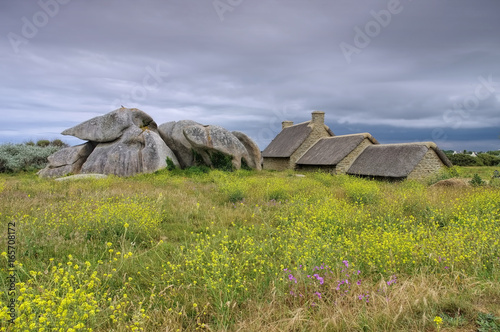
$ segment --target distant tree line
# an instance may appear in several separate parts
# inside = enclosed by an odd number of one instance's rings
[[[500,151],[492,151],[477,153],[477,156],[472,156],[472,152],[468,152],[465,150],[461,153],[453,153],[453,151],[448,150],[444,151],[449,159],[454,165],[459,166],[500,166]]]
[[[9,143],[0,145],[0,173],[8,173],[24,171],[32,171],[44,168],[48,162],[47,157],[64,147],[69,146],[58,138],[52,141],[43,139],[36,142],[30,141],[20,144],[13,144]]]

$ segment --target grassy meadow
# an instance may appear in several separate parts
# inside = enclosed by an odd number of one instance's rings
[[[499,186],[437,187],[414,181],[390,183],[319,173],[306,173],[304,178],[294,172],[212,171],[206,173],[194,170],[165,171],[128,178],[110,177],[98,180],[58,181],[38,178],[34,173],[12,175],[0,174],[0,219],[2,226],[0,240],[0,330],[5,331],[495,331],[500,331],[500,192]],[[9,261],[14,260],[15,278],[16,317],[14,325],[9,323]],[[15,238],[8,236],[8,223],[14,223]],[[14,241],[14,251],[8,251],[8,240]],[[495,168],[484,168],[484,174],[492,174]],[[478,173],[464,168],[461,174]]]

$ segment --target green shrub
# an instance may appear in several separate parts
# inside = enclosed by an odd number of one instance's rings
[[[473,157],[468,154],[460,153],[458,154],[451,155],[450,154],[449,159],[454,165],[461,166],[478,166],[477,159],[477,157]]]
[[[41,139],[43,140],[38,140],[36,144],[37,146],[42,147],[46,147],[50,145],[50,141],[45,139]]]
[[[212,168],[224,171],[233,171],[234,169],[232,162],[233,157],[231,155],[227,155],[221,152],[217,151],[204,151],[208,154]],[[194,166],[208,166],[201,155],[194,150],[192,150],[194,162]]]
[[[176,166],[170,157],[168,157],[166,158],[167,170],[172,171],[176,169]]]
[[[61,148],[70,146],[64,142],[63,141],[59,139],[56,139],[51,142],[50,141],[50,145]]]
[[[231,155],[227,155],[222,153],[218,151],[215,151],[210,154],[210,159],[212,164],[215,169],[217,169],[225,171],[232,171],[234,170],[232,162],[233,157]]]
[[[468,182],[473,186],[483,186],[485,183],[477,173],[473,175],[473,178]]]
[[[242,201],[245,197],[243,190],[239,189],[235,189],[228,192],[228,198],[229,202],[234,203],[236,203]]]
[[[247,161],[243,158],[242,157],[241,164],[241,168],[242,170],[246,170],[248,171],[253,169],[248,165]]]
[[[48,146],[43,147],[39,145],[11,144],[0,145],[0,173],[26,171],[31,171],[45,167],[47,163],[47,157],[60,149],[57,147],[46,145]]]

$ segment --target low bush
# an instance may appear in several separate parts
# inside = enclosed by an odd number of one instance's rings
[[[458,153],[460,154],[449,155],[448,157],[453,164],[459,166],[478,166],[476,157],[472,157],[472,156],[468,154]]]
[[[171,171],[176,169],[176,166],[173,161],[170,157],[167,157],[166,160],[167,168],[170,172]]]
[[[233,157],[231,155],[227,155],[222,153],[218,151],[215,151],[210,154],[210,159],[212,164],[215,169],[223,170],[224,171],[233,171],[234,169],[232,162]]]
[[[48,145],[42,146],[37,143],[37,145],[15,144],[6,144],[0,145],[0,173],[6,173],[24,171],[31,171],[45,167],[47,163],[47,157],[59,150],[59,147]]]
[[[474,174],[473,178],[468,182],[473,186],[481,186],[485,184],[485,183],[482,179],[478,174]]]
[[[50,145],[50,141],[45,139],[41,139],[43,140],[38,140],[36,144],[37,146],[42,147],[46,147]]]

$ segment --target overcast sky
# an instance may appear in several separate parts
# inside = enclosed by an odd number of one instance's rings
[[[368,131],[382,143],[434,141],[443,149],[496,150],[500,147],[500,0],[494,0],[268,0],[55,0],[25,1],[3,0],[0,4],[0,117],[0,142],[21,142],[43,138],[60,138],[73,145],[81,141],[59,134],[65,129],[120,107],[136,107],[151,115],[157,123],[187,119],[245,132],[263,149],[280,130],[282,120],[301,122],[309,120],[312,110],[324,110],[327,123],[336,135]]]

